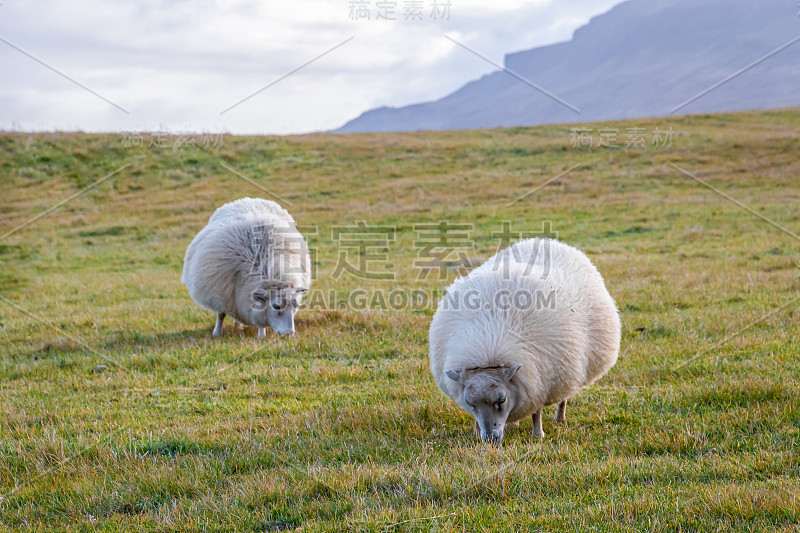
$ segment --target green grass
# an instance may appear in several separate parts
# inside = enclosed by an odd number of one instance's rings
[[[223,146],[125,147],[121,136],[70,134],[0,134],[0,234],[5,234],[127,163],[124,170],[0,242],[0,530],[5,531],[460,531],[797,531],[800,523],[800,335],[798,331],[798,240],[672,168],[676,164],[795,234],[800,233],[800,108],[780,111],[656,119],[593,125],[598,127],[675,130],[672,148],[572,148],[568,126],[456,132],[279,137],[225,137]],[[530,420],[507,432],[502,449],[487,448],[473,440],[471,418],[438,392],[427,368],[427,329],[434,307],[354,310],[345,304],[361,291],[440,290],[459,273],[449,267],[446,279],[417,279],[415,223],[473,223],[471,257],[488,258],[500,243],[493,236],[507,220],[514,231],[541,232],[546,221],[559,238],[584,250],[596,262],[620,308],[624,328],[620,361],[607,376],[570,402],[567,425],[556,427],[549,411],[543,441],[530,441]],[[256,340],[254,330],[211,339],[213,316],[193,304],[179,279],[185,248],[216,207],[237,197],[270,195],[225,169],[225,165],[280,195],[300,225],[317,229],[308,238],[316,253],[314,289],[334,303],[300,311],[297,337]],[[380,281],[332,276],[340,249],[331,237],[331,227],[361,222],[397,228],[379,272],[395,272],[395,279]],[[575,170],[510,206],[515,199],[576,164]]]

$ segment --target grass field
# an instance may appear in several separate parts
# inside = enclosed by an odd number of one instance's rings
[[[800,531],[800,394],[798,261],[800,216],[800,109],[769,112],[668,118],[591,125],[594,146],[575,146],[568,125],[459,132],[279,137],[225,137],[216,142],[170,138],[132,142],[120,135],[0,134],[0,531],[650,531]],[[586,252],[597,265],[620,309],[623,327],[621,358],[608,375],[570,402],[566,425],[556,427],[549,408],[543,441],[530,440],[531,420],[509,429],[499,450],[478,444],[472,435],[472,419],[438,392],[428,370],[427,330],[435,305],[395,306],[375,296],[417,290],[433,295],[458,275],[464,258],[487,258],[497,250],[505,221],[512,234],[549,231]],[[298,336],[258,341],[252,329],[211,339],[214,316],[193,304],[180,280],[184,250],[217,205],[244,196],[272,197],[274,191],[306,232],[316,255],[315,305],[298,313]],[[443,222],[472,225],[429,277],[420,280],[422,225]],[[367,253],[333,237],[361,222],[390,229]],[[344,262],[363,263],[386,279],[334,273]],[[646,130],[646,147],[625,147],[629,127]],[[598,146],[601,127],[618,131],[617,147]],[[670,146],[651,144],[657,130],[675,132]]]

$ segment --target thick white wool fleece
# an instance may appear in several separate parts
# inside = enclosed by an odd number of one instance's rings
[[[501,251],[466,276],[458,279],[449,287],[435,314],[430,327],[430,361],[432,373],[439,388],[457,402],[461,401],[462,385],[448,378],[445,371],[472,368],[523,365],[514,378],[521,386],[517,405],[509,418],[511,422],[533,413],[545,406],[568,399],[606,373],[617,361],[620,341],[620,321],[616,306],[596,268],[582,252],[561,242],[549,239],[528,239]],[[502,294],[511,295],[509,300],[498,300]],[[534,299],[527,306],[528,294]]]
[[[182,280],[196,303],[216,313],[226,313],[244,323],[250,323],[248,311],[252,304],[251,295],[255,290],[277,288],[309,288],[311,281],[311,264],[306,242],[297,230],[294,220],[288,212],[273,201],[255,198],[243,198],[221,206],[210,218],[207,226],[202,229],[190,244],[186,251]]]

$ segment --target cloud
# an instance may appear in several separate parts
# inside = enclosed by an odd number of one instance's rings
[[[292,2],[244,0],[149,0],[122,2],[44,0],[0,5],[0,36],[129,111],[128,115],[1,42],[0,65],[7,74],[0,89],[0,129],[78,129],[86,131],[170,130],[175,131],[228,131],[236,133],[291,133],[332,129],[366,110],[380,105],[401,105],[438,98],[495,68],[443,38],[447,33],[501,64],[505,53],[568,39],[576,28],[614,5],[618,0],[449,0],[449,20],[431,18],[434,1],[443,6],[442,0],[365,0],[371,18],[353,20],[355,2],[348,0],[299,0]],[[352,36],[352,40],[224,114],[224,110]],[[411,1],[422,5],[421,20],[406,17]],[[394,4],[394,21],[378,18],[380,7]]]

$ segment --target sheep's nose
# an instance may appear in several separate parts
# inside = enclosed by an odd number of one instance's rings
[[[485,443],[496,446],[500,446],[503,436],[503,432],[495,430],[490,433],[483,434],[483,439]]]

